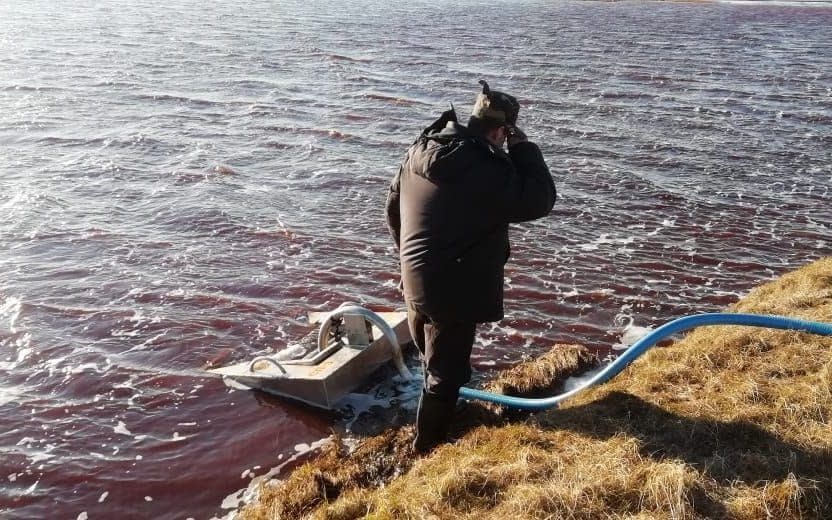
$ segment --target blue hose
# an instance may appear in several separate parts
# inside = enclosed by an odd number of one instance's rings
[[[714,325],[740,325],[800,331],[819,335],[832,336],[832,324],[802,320],[788,317],[747,314],[717,313],[709,313],[679,318],[665,324],[643,337],[631,346],[618,358],[581,386],[565,393],[547,398],[523,398],[491,393],[466,387],[460,388],[460,396],[469,399],[481,400],[512,408],[531,410],[543,410],[551,408],[589,387],[607,382],[622,371],[637,358],[659,341],[679,332],[701,326]]]

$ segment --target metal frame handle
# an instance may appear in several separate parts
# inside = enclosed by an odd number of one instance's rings
[[[249,365],[249,372],[255,372],[255,364],[262,362],[266,362],[278,368],[283,376],[287,374],[286,369],[276,360],[274,358],[267,356],[261,356],[253,358]]]

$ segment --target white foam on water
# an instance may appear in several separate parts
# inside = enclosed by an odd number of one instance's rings
[[[15,324],[19,316],[21,305],[21,299],[14,297],[7,297],[0,304],[0,326],[3,326],[3,320],[8,319],[8,323],[7,325],[9,332],[16,333]]]
[[[18,446],[26,444],[28,448],[31,444],[37,440],[31,437],[23,437],[15,444]]]
[[[32,352],[32,348],[23,348],[18,351],[16,362],[19,363],[26,359]]]
[[[55,445],[47,445],[44,451],[37,452],[33,454],[28,456],[32,464],[36,464],[53,458],[54,457],[51,453],[56,447]]]
[[[479,345],[481,347],[487,347],[495,343],[495,339],[481,337],[478,333],[475,343],[475,345]]]
[[[312,451],[323,447],[332,437],[326,437],[314,442],[310,444],[302,443],[295,446],[295,453],[279,465],[272,468],[264,474],[260,476],[252,478],[247,487],[239,490],[226,496],[223,500],[220,507],[225,510],[232,510],[221,517],[212,517],[212,520],[234,520],[237,516],[237,509],[247,503],[251,503],[258,496],[261,489],[261,483],[267,481],[282,471],[284,467],[296,461],[300,458]],[[278,457],[279,461],[283,458],[282,454]],[[297,448],[303,448],[301,451]]]
[[[628,321],[621,331],[619,337],[618,342],[612,346],[612,350],[625,350],[640,339],[654,330],[652,326],[643,326],[635,325],[633,317],[629,314],[619,313],[615,319],[616,323],[622,323]]]
[[[122,296],[110,303],[113,304],[118,303],[126,299],[140,294],[141,294],[145,288],[139,287],[132,288]]]
[[[663,228],[670,228],[675,227],[676,223],[676,219],[665,219],[661,222],[660,227],[655,228],[652,232],[647,233],[647,236],[654,236],[658,234]]]
[[[346,431],[351,431],[353,425],[363,413],[368,412],[374,407],[379,406],[383,408],[388,408],[392,406],[390,395],[384,395],[381,397],[371,394],[349,393],[341,399],[339,408],[350,408],[352,416],[345,426]]]
[[[123,337],[130,338],[135,337],[141,334],[143,332],[138,329],[127,330],[129,329],[119,329],[111,331],[111,336],[116,337]]]
[[[88,520],[88,515],[86,511],[82,511],[77,517],[76,520]]]
[[[603,367],[596,368],[578,376],[570,377],[564,382],[564,392],[569,392],[585,385],[594,377],[603,370],[607,366],[601,366]]]
[[[8,403],[17,401],[17,402],[21,401],[21,398],[24,394],[23,390],[18,385],[11,385],[13,386],[0,387],[0,406]],[[5,369],[2,362],[0,364],[0,370]]]
[[[126,389],[134,392],[126,399],[125,403],[128,408],[136,408],[141,409],[141,407],[135,404],[135,399],[143,395],[144,393],[141,389],[137,388],[136,384],[140,377],[136,374],[131,374],[127,382],[113,384],[112,389]],[[96,395],[96,401],[100,399],[100,397]]]
[[[349,393],[338,402],[338,407],[347,417],[345,431],[351,431],[353,425],[363,413],[371,411],[373,407],[389,408],[395,406],[407,410],[414,410],[418,404],[418,398],[421,392],[422,384],[421,368],[410,367],[414,374],[412,378],[407,378],[398,373],[389,378],[384,379],[371,388],[365,393]]]
[[[512,327],[505,325],[501,326],[497,325],[496,330],[500,330],[504,335],[519,335],[519,334],[518,330]]]
[[[140,350],[145,347],[152,345],[159,339],[165,336],[168,333],[165,331],[163,331],[142,342],[142,343],[135,347],[131,348],[129,352],[135,350]]]
[[[394,378],[395,388],[397,394],[396,398],[398,402],[398,406],[407,410],[414,410],[417,408],[419,399],[421,395],[423,384],[423,378],[420,370],[413,379],[405,379],[398,375]]]
[[[101,374],[106,372],[107,368],[99,368],[99,364],[90,362],[70,367],[66,367],[68,375],[74,375],[82,373],[89,369],[96,373]]]
[[[172,437],[168,440],[171,442],[178,442],[197,436],[194,434],[195,435],[190,435],[184,436],[179,434],[181,433],[178,432],[174,432]]]
[[[98,500],[98,503],[103,503],[106,499],[108,497],[109,493],[110,492],[106,491],[102,493]]]
[[[130,436],[133,435],[127,428],[125,423],[123,421],[119,421],[117,426],[114,427],[114,432],[119,434],[126,435]]]
[[[743,296],[743,292],[735,291],[713,290],[712,294],[719,297],[726,296],[734,297],[738,299]]]
[[[33,351],[33,349],[29,347],[31,340],[31,334],[25,333],[9,344],[17,349],[16,355],[14,349],[10,350],[12,356],[8,357],[6,361],[0,362],[0,369],[10,371],[16,369],[24,360],[28,358]]]
[[[236,509],[240,507],[250,500],[246,497],[253,497],[258,495],[254,492],[249,492],[249,488],[243,488],[225,497],[220,506],[223,509],[231,509],[233,510],[219,519],[216,515],[212,520],[233,520],[237,518]]]

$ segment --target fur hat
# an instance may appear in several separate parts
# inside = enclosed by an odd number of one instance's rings
[[[497,123],[511,125],[516,124],[519,112],[520,106],[516,98],[510,95],[500,92],[491,90],[485,80],[478,81],[482,86],[482,92],[478,95],[470,117],[485,120],[489,120]]]

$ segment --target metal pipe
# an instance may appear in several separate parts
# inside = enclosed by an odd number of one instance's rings
[[[617,375],[642,354],[658,342],[676,333],[701,326],[720,325],[738,325],[800,331],[819,335],[832,336],[832,324],[804,320],[781,316],[723,313],[710,313],[683,317],[667,323],[644,336],[630,347],[619,357],[583,385],[568,392],[547,398],[532,399],[491,393],[466,387],[460,388],[460,396],[469,399],[483,400],[512,408],[531,410],[543,410],[555,407],[561,402],[592,386],[604,383]]]
[[[413,377],[406,365],[394,330],[388,325],[386,321],[377,314],[365,308],[355,305],[343,305],[322,318],[321,325],[318,336],[318,346],[322,349],[326,348],[328,334],[333,319],[346,315],[356,315],[361,316],[374,325],[379,329],[391,344],[393,361],[401,376],[407,379],[412,379]]]
[[[324,350],[319,350],[314,356],[297,359],[292,359],[280,361],[284,365],[290,365],[313,366],[318,364],[342,348],[342,344],[338,341],[330,341]]]

